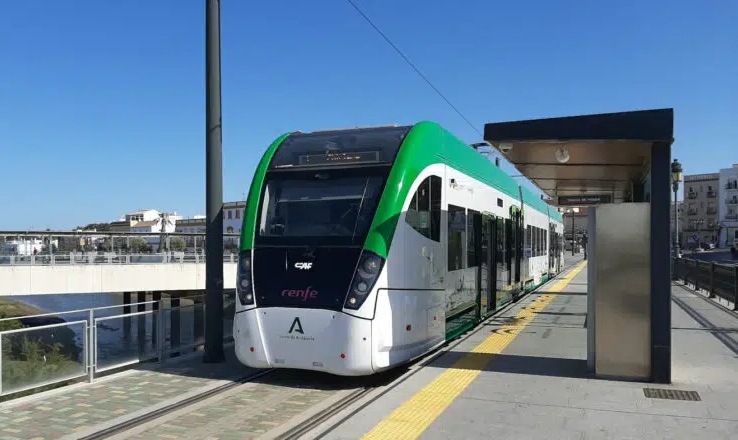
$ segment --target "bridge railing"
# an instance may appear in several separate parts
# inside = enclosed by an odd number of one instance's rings
[[[97,264],[157,264],[161,263],[170,264],[199,263],[205,263],[206,255],[202,253],[169,252],[141,254],[133,253],[99,252],[88,252],[86,253],[44,254],[34,255],[0,255],[0,266],[15,265],[19,266],[36,265],[74,265]],[[238,254],[234,252],[223,253],[223,262],[237,263]]]
[[[103,374],[141,363],[153,361],[163,363],[172,358],[198,349],[204,345],[205,306],[203,294],[173,300],[169,298],[160,300],[22,317],[0,319],[0,397],[38,391],[72,381],[85,380],[92,382]],[[229,291],[224,298],[224,336],[226,341],[231,341],[235,301],[235,294]]]
[[[733,309],[738,311],[738,264],[723,264],[695,259],[685,258],[676,258],[674,268],[677,279],[681,280],[684,284],[691,285],[697,290],[702,290],[706,291],[709,297],[713,298],[717,297],[733,303]]]

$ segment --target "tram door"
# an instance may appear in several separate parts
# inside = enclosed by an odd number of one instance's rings
[[[494,216],[484,214],[481,218],[480,237],[480,267],[481,272],[478,279],[480,280],[479,293],[480,315],[485,316],[496,309],[497,265],[495,260],[496,240],[495,231],[497,222]]]

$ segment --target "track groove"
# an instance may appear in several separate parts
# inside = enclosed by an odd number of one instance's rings
[[[188,398],[140,416],[131,419],[80,438],[82,440],[92,440],[103,439],[124,432],[133,426],[137,426],[157,419],[174,412],[235,388],[239,386],[275,372],[274,368],[256,373],[255,373]]]

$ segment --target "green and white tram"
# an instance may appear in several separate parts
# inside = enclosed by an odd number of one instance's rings
[[[234,335],[238,360],[249,367],[309,369],[341,375],[368,375],[411,361],[469,330],[497,308],[540,285],[563,268],[562,215],[469,146],[434,122],[421,122],[414,125],[287,133],[278,138],[264,153],[253,178],[245,210],[241,236]]]

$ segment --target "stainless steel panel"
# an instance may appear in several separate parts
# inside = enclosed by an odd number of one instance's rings
[[[596,227],[597,211],[595,207],[590,207],[587,212],[588,224],[587,232],[588,236],[587,290],[588,288],[587,301],[587,370],[591,373],[596,373],[596,326],[595,300],[596,290],[596,259],[593,257],[597,255],[597,242]]]
[[[596,254],[589,257],[595,259],[594,293],[596,321],[595,325],[596,357],[595,362],[597,375],[637,379],[646,379],[650,377],[651,355],[651,321],[650,298],[651,293],[650,216],[650,203],[620,203],[598,206],[594,228],[596,237]]]

